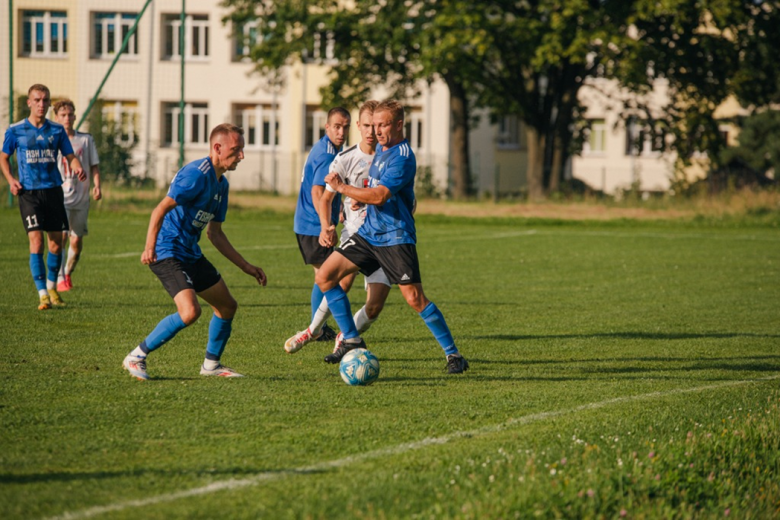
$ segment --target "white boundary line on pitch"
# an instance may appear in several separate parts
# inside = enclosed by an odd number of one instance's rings
[[[257,485],[263,482],[281,479],[288,476],[304,474],[342,467],[358,462],[374,459],[390,455],[397,455],[435,445],[443,445],[453,440],[495,433],[519,425],[524,425],[578,412],[594,410],[621,403],[717,389],[734,386],[780,379],[780,374],[756,379],[741,380],[690,388],[681,388],[665,391],[657,391],[639,395],[618,397],[562,410],[536,413],[516,418],[511,418],[500,424],[487,426],[473,430],[456,432],[450,434],[402,444],[369,452],[362,454],[291,469],[260,473],[248,478],[218,481],[196,488],[103,506],[98,506],[49,518],[49,520],[72,520],[92,517],[107,513],[138,507],[143,507],[173,501],[184,498],[205,495],[224,490],[232,490]]]

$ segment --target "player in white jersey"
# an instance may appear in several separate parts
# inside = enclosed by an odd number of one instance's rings
[[[87,220],[90,203],[90,186],[89,175],[85,181],[80,181],[73,173],[68,164],[60,154],[57,163],[63,182],[64,201],[70,227],[67,233],[69,240],[69,245],[67,261],[63,263],[59,273],[57,288],[59,292],[71,290],[72,286],[71,275],[79,260],[83,247],[83,237],[88,235]],[[91,191],[93,197],[96,201],[102,198],[98,155],[94,140],[90,134],[76,131],[73,125],[75,121],[75,105],[70,99],[63,99],[54,104],[53,109],[57,122],[63,125],[68,135],[75,154],[80,160],[84,169],[90,172],[93,186]]]
[[[367,187],[368,173],[375,153],[376,137],[373,130],[372,119],[373,109],[379,103],[373,100],[365,103],[360,109],[357,125],[361,135],[361,142],[338,154],[330,165],[329,173],[335,172],[349,185],[361,188]],[[367,292],[367,303],[353,316],[359,332],[365,332],[377,318],[383,307],[390,290],[391,285],[383,270],[379,269],[365,279],[365,285]],[[327,186],[319,200],[317,210],[321,222],[320,245],[329,248],[336,246],[336,226],[331,223],[332,202],[336,195],[335,190]],[[359,229],[365,219],[366,206],[346,197],[343,201],[343,225],[341,233],[341,245]],[[323,299],[308,328],[289,338],[285,344],[285,350],[290,353],[296,352],[310,341],[311,334],[307,331],[316,330],[322,326],[329,315],[327,301]],[[341,282],[346,292],[350,289],[357,273],[352,273]],[[341,333],[336,339],[336,346],[340,343]]]

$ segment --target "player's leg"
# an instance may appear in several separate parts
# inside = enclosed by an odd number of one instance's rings
[[[123,362],[123,368],[136,378],[144,380],[149,379],[146,370],[146,358],[148,354],[157,349],[175,337],[178,332],[195,322],[200,317],[201,309],[190,275],[185,271],[185,264],[174,258],[169,258],[150,264],[150,268],[160,280],[166,290],[172,297],[178,311],[163,318],[146,338],[132,351],[125,358]]]
[[[317,276],[316,281],[326,298],[343,336],[343,341],[337,344],[335,351],[324,358],[327,363],[339,363],[341,359],[348,351],[366,346],[360,337],[351,312],[350,303],[346,293],[339,283],[345,277],[363,268],[366,272],[374,272],[380,267],[369,251],[365,242],[357,238],[351,238],[334,252],[322,266]]]
[[[232,324],[238,305],[226,285],[221,277],[218,282],[197,294],[212,307],[214,312],[209,325],[209,332],[205,358],[200,373],[207,376],[236,377],[243,377],[239,373],[221,364],[220,360],[232,331]]]
[[[63,232],[59,231],[49,231],[46,233],[48,252],[46,261],[47,267],[47,276],[46,285],[52,304],[56,306],[62,306],[64,303],[57,290],[57,280],[62,263],[63,255],[63,250],[62,246],[63,240]]]
[[[390,284],[380,283],[367,283],[367,298],[366,303],[355,315],[354,319],[358,330],[361,334],[369,329],[372,324],[377,320],[383,308],[391,288]]]
[[[80,258],[81,253],[83,249],[83,239],[88,234],[87,223],[88,209],[73,208],[67,210],[68,218],[70,226],[70,231],[66,233],[64,238],[68,238],[68,250],[67,259],[63,262],[63,266],[60,270],[57,287],[59,291],[66,291],[72,289],[72,281],[71,276]],[[65,245],[63,239],[63,250]]]
[[[40,204],[40,190],[26,190],[19,194],[19,208],[23,224],[27,233],[29,245],[29,266],[39,299],[38,310],[44,310],[51,309],[52,304],[46,286],[46,267],[43,254],[44,240],[41,225],[43,216],[39,210]]]

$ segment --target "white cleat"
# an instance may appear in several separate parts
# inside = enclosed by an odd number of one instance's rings
[[[228,367],[219,364],[213,369],[208,369],[203,366],[201,367],[200,374],[206,376],[231,377],[245,377],[239,373]]]
[[[149,378],[146,368],[145,358],[135,357],[137,356],[128,355],[123,361],[122,365],[124,369],[128,371],[130,375],[140,380],[148,380]]]
[[[293,336],[287,339],[284,346],[286,352],[291,354],[297,352],[307,344],[317,340],[323,333],[321,329],[319,334],[315,336],[310,332],[309,327],[305,330],[297,333]]]

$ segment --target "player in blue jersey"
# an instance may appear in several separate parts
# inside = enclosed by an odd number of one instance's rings
[[[219,273],[201,252],[198,242],[204,227],[209,239],[218,251],[247,274],[253,277],[264,287],[268,279],[262,269],[247,262],[232,245],[222,229],[228,205],[228,180],[224,175],[226,171],[234,171],[243,157],[244,140],[242,128],[226,123],[214,128],[210,135],[210,156],[189,163],[178,172],[172,181],[167,195],[152,212],[141,262],[150,266],[176,304],[177,312],[166,317],[155,328],[123,361],[123,367],[133,376],[141,380],[149,379],[146,369],[146,356],[173,338],[178,332],[198,319],[201,313],[198,295],[213,308],[214,313],[210,322],[205,359],[199,374],[207,376],[242,377],[239,373],[219,363],[232,329],[232,322],[237,309],[237,304]]]
[[[325,178],[329,171],[330,166],[346,140],[351,118],[349,112],[340,106],[329,110],[325,127],[325,136],[314,145],[310,152],[303,169],[300,189],[294,219],[294,230],[304,263],[313,267],[315,275],[322,264],[333,251],[333,247],[322,246],[319,242],[321,227],[320,219],[317,209],[321,197],[325,189]],[[311,296],[311,325],[305,330],[297,333],[286,340],[284,348],[287,353],[294,353],[313,340],[333,340],[336,334],[325,325],[327,318],[330,313],[328,309],[320,309],[323,296],[317,285],[313,284]],[[341,200],[336,196],[333,200],[331,215],[333,224],[337,224]]]
[[[19,197],[19,206],[22,220],[28,235],[30,256],[30,268],[39,297],[38,310],[48,310],[54,305],[59,306],[65,305],[56,289],[57,278],[62,262],[63,231],[67,231],[69,227],[64,202],[61,177],[57,165],[58,151],[67,160],[73,174],[82,182],[87,178],[79,160],[75,155],[66,131],[61,125],[45,119],[51,104],[50,90],[42,84],[34,84],[28,91],[27,105],[30,109],[29,117],[11,126],[6,130],[0,157],[0,169],[8,182],[12,194]],[[18,180],[12,175],[9,158],[16,152],[19,174]],[[43,231],[47,234],[48,255],[45,264],[43,257]]]
[[[343,333],[343,340],[333,353],[325,358],[325,362],[338,363],[345,354],[352,349],[366,346],[357,331],[346,294],[339,284],[339,280],[358,270],[368,275],[381,267],[391,283],[397,284],[408,304],[418,313],[443,349],[447,359],[446,370],[452,374],[463,373],[470,365],[459,352],[441,311],[424,295],[416,247],[416,230],[413,215],[415,204],[414,183],[417,165],[415,157],[408,142],[404,137],[404,107],[395,100],[385,100],[374,109],[373,124],[381,150],[377,151],[369,172],[369,188],[360,189],[343,183],[336,173],[329,174],[325,181],[343,196],[368,205],[365,221],[356,234],[335,250],[318,271],[315,280],[327,300],[330,309]]]

